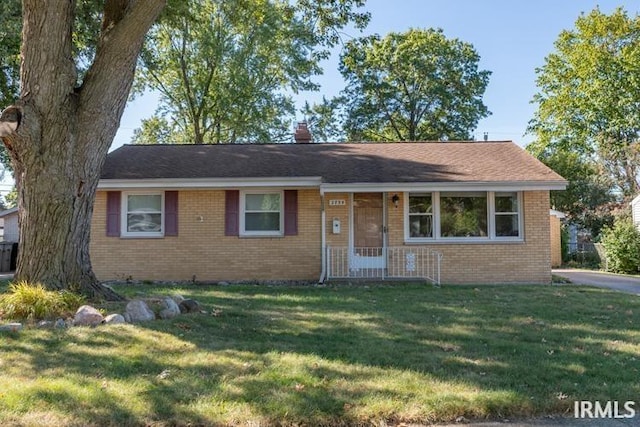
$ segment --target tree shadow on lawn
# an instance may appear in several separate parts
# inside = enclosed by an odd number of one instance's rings
[[[486,398],[485,402],[469,413],[459,413],[468,416],[497,416],[528,415],[549,412],[572,412],[574,400],[630,400],[640,392],[640,385],[632,379],[638,376],[640,351],[636,326],[639,320],[640,300],[612,292],[590,288],[523,287],[517,290],[500,287],[462,287],[443,289],[421,288],[417,294],[414,289],[377,287],[370,291],[333,289],[286,289],[289,298],[278,298],[272,290],[264,291],[257,288],[232,291],[233,298],[215,297],[214,304],[223,308],[227,331],[218,335],[215,331],[206,344],[197,335],[192,342],[213,349],[231,349],[265,354],[273,351],[314,356],[327,360],[386,370],[388,375],[410,372],[415,373],[424,387],[434,381],[460,388],[459,392],[450,393],[448,398],[466,400],[461,396],[470,396],[469,401]],[[338,372],[332,377],[345,379],[345,372]],[[434,390],[435,394],[446,395],[446,390]],[[483,398],[475,390],[487,391]]]
[[[257,421],[267,423],[355,423],[375,419],[427,422],[465,416],[471,418],[537,415],[546,412],[560,413],[572,410],[574,400],[631,400],[640,393],[638,377],[639,301],[616,293],[588,288],[532,287],[506,292],[497,287],[473,288],[382,287],[369,288],[275,288],[243,287],[185,289],[209,310],[222,309],[221,315],[193,314],[166,321],[90,329],[77,327],[66,331],[28,331],[30,340],[13,339],[6,349],[20,356],[3,362],[15,372],[23,371],[29,379],[19,390],[25,401],[62,413],[72,413],[77,423],[137,425],[153,422],[161,424],[204,424]],[[30,379],[52,377],[52,383],[30,383]]]

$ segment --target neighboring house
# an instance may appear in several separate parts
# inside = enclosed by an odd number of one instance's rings
[[[3,241],[8,242],[19,242],[18,212],[18,208],[14,207],[0,212],[0,219],[2,219],[4,223],[4,230]]]
[[[549,190],[565,189],[565,180],[512,142],[324,143],[210,145],[126,145],[108,154],[99,183],[92,226],[91,255],[94,270],[100,280],[125,279],[228,281],[320,281],[343,278],[391,278],[426,277],[446,283],[550,283],[551,277]]]

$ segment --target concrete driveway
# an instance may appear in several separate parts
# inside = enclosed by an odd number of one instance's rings
[[[607,288],[636,295],[640,295],[640,277],[623,275],[589,270],[567,269],[554,269],[552,274],[568,279],[572,284],[593,286]]]

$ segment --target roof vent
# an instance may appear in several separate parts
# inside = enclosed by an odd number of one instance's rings
[[[294,139],[296,143],[311,143],[312,138],[306,122],[299,122],[295,131],[294,135]]]

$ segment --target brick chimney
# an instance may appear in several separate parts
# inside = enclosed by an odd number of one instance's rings
[[[294,139],[296,143],[311,143],[312,139],[311,134],[309,130],[306,122],[298,122],[298,124],[294,134]]]

